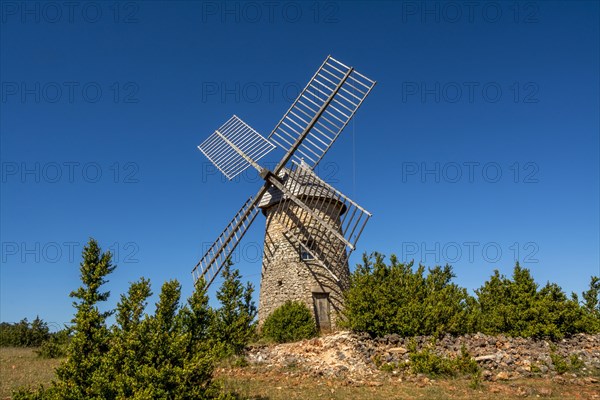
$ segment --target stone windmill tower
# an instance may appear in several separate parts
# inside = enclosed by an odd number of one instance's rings
[[[266,218],[266,226],[261,279],[259,314],[259,322],[263,321],[269,314],[288,300],[296,300],[305,303],[313,312],[320,330],[329,331],[335,328],[335,317],[342,307],[342,292],[348,287],[350,274],[345,243],[337,236],[325,229],[302,208],[298,206],[284,193],[276,188],[271,187],[258,204]],[[296,175],[285,169],[281,176],[283,184],[306,204],[311,210],[330,226],[335,227],[337,233],[342,233],[342,219],[348,207],[338,194],[314,175],[307,164],[303,162],[296,166]]]
[[[312,310],[321,330],[328,331],[336,328],[336,314],[342,307],[342,293],[349,281],[348,259],[371,214],[317,176],[313,170],[343,130],[376,83],[348,66],[328,56],[288,111],[266,139],[235,115],[219,128],[198,147],[213,164],[230,180],[250,166],[256,168],[265,182],[256,195],[248,199],[192,271],[194,279],[204,278],[207,285],[211,284],[260,211],[266,216],[266,225],[259,307],[259,323],[287,300],[303,301]],[[257,163],[278,145],[286,152],[272,172]]]

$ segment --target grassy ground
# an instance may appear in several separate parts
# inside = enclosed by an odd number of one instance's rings
[[[17,388],[23,386],[27,386],[36,387],[40,384],[49,384],[54,376],[54,369],[60,364],[61,360],[53,359],[40,359],[32,348],[0,348],[0,399],[10,399],[11,392]]]
[[[306,375],[299,370],[276,371],[252,367],[243,368],[218,368],[214,377],[223,384],[225,390],[236,392],[245,398],[258,400],[335,399],[377,400],[412,399],[500,399],[523,398],[566,399],[600,399],[600,387],[597,383],[583,384],[558,383],[551,380],[538,378],[494,383],[484,381],[478,389],[471,389],[469,378],[436,380],[429,381],[425,379],[417,382],[399,382],[397,378],[391,375],[382,378],[357,382],[347,380],[319,378]],[[0,348],[0,399],[10,399],[11,391],[20,386],[37,386],[41,384],[49,384],[54,376],[54,368],[62,361],[37,358],[34,349]]]
[[[222,382],[225,390],[236,392],[246,398],[258,400],[268,399],[273,400],[320,399],[342,400],[351,399],[359,400],[440,399],[509,399],[532,398],[555,399],[600,399],[600,385],[596,384],[577,385],[553,382],[549,379],[534,378],[502,382],[484,382],[476,389],[471,388],[471,379],[463,378],[410,382],[399,382],[397,378],[391,378],[381,381],[369,381],[358,384],[347,380],[330,380],[322,378],[310,378],[301,374],[272,373],[252,371],[252,367],[234,370],[218,370],[216,379]]]

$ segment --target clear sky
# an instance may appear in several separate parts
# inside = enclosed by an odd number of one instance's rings
[[[55,326],[70,320],[73,311],[68,293],[79,285],[78,272],[81,250],[88,237],[95,237],[103,248],[113,250],[118,268],[110,278],[111,306],[140,275],[151,279],[155,295],[165,280],[178,278],[186,298],[192,291],[191,269],[248,196],[256,192],[261,182],[252,170],[228,183],[195,147],[234,113],[266,137],[328,53],[379,83],[319,167],[319,174],[374,214],[351,260],[352,269],[364,252],[376,251],[429,265],[450,263],[458,276],[455,281],[473,291],[496,269],[509,275],[517,258],[531,271],[538,282],[555,281],[567,292],[585,290],[591,275],[599,275],[599,2],[420,2],[237,2],[197,1],[105,2],[1,2],[1,147],[2,169],[1,212],[1,321],[13,321],[38,314]],[[264,218],[260,215],[233,259],[246,278],[259,285]],[[282,155],[278,148],[263,161],[271,167]]]

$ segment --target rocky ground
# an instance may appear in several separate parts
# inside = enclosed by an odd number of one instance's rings
[[[384,372],[382,366],[386,364],[396,365],[409,364],[409,342],[414,339],[418,349],[431,345],[437,355],[448,357],[453,357],[460,354],[463,344],[482,370],[482,379],[489,381],[508,380],[530,377],[549,377],[556,382],[597,384],[600,367],[600,335],[588,335],[580,334],[556,342],[500,336],[490,336],[482,334],[466,335],[458,337],[446,336],[436,340],[433,346],[431,337],[402,338],[396,335],[390,335],[383,338],[372,339],[367,335],[360,335],[347,332],[339,332],[334,334],[294,343],[265,346],[255,346],[248,351],[247,358],[250,363],[268,368],[294,368],[318,376],[346,378],[363,381],[387,374],[397,375],[399,380],[424,379],[410,373],[408,369],[392,368]],[[566,370],[553,362],[551,355],[557,360],[563,360],[568,368]],[[572,366],[570,360],[573,354],[579,361]]]

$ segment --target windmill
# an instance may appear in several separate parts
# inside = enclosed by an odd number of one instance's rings
[[[212,283],[261,210],[266,217],[266,227],[259,304],[259,325],[275,309],[288,300],[301,300],[312,310],[322,332],[336,328],[335,312],[342,308],[342,293],[349,281],[348,259],[371,214],[315,174],[314,169],[338,137],[374,86],[375,82],[355,70],[328,56],[269,136],[265,138],[238,117],[234,115],[197,147],[230,181],[252,165],[258,172],[264,183],[255,196],[249,198],[243,205],[192,271],[194,281],[203,276],[207,286]],[[257,162],[278,145],[285,153],[272,172]]]

